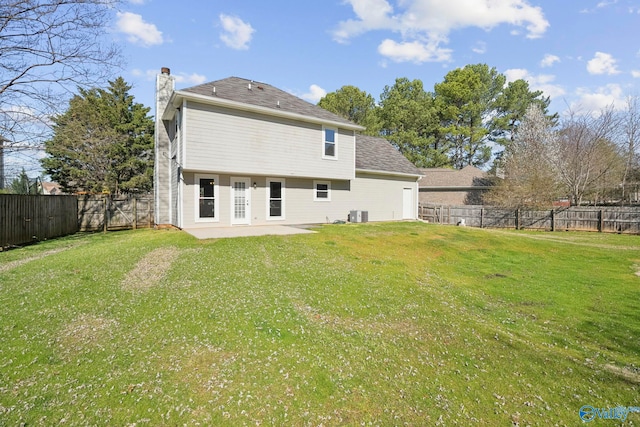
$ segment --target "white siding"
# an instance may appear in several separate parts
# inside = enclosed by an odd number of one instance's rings
[[[355,180],[331,180],[331,201],[314,201],[314,179],[286,177],[284,191],[285,219],[276,221],[268,219],[268,198],[267,177],[246,175],[251,181],[251,225],[328,223],[338,220],[346,221],[350,210],[368,210],[369,221],[382,221],[401,220],[403,212],[403,188],[412,188],[413,194],[417,194],[417,184],[415,179],[371,174],[358,174]],[[219,173],[219,223],[195,223],[196,197],[194,173],[184,173],[184,210],[183,215],[185,228],[220,226],[227,227],[231,224],[230,211],[231,201],[230,176]]]
[[[184,169],[195,171],[225,173],[237,175],[244,174],[267,176],[300,177],[313,177],[321,179],[349,180],[354,178],[355,162],[354,155],[355,137],[353,131],[339,129],[337,147],[337,159],[322,159],[324,144],[321,125],[299,122],[219,107],[187,102],[183,112],[189,121],[184,133],[188,133],[186,144]]]

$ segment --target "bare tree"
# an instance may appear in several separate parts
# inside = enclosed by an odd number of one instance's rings
[[[504,177],[488,194],[486,200],[491,203],[501,206],[513,208],[527,207],[532,208],[540,208],[549,207],[558,196],[558,181],[550,158],[552,151],[555,146],[556,134],[552,120],[544,114],[539,105],[532,104],[527,109],[523,119],[511,143],[506,148],[501,161]]]
[[[0,5],[0,137],[6,138],[5,149],[11,151],[38,148],[50,130],[49,117],[60,112],[59,108],[64,108],[69,95],[78,87],[94,86],[105,81],[107,77],[112,76],[114,66],[120,65],[120,54],[118,49],[104,38],[105,34],[119,0],[1,0]]]
[[[623,176],[615,176],[620,169],[621,156],[617,147],[614,143],[619,122],[611,106],[597,114],[581,114],[571,111],[562,123],[552,159],[560,180],[573,205],[580,205],[586,195],[597,193],[603,179],[620,183]]]
[[[631,177],[636,175],[640,168],[638,164],[637,152],[640,136],[640,101],[637,96],[628,96],[626,109],[623,113],[623,129],[624,134],[622,143],[626,152],[626,158],[621,186],[621,204],[626,199],[628,182]],[[634,184],[637,186],[637,182]]]

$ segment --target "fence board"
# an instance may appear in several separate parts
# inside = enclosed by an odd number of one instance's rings
[[[512,210],[486,206],[469,205],[461,206],[447,206],[427,204],[420,204],[419,209],[419,217],[427,221],[444,224],[457,224],[464,220],[465,225],[476,227],[497,228],[512,228],[554,231],[596,231],[614,233],[640,234],[640,207],[579,207],[559,208],[552,210]]]
[[[153,199],[149,197],[131,198],[103,196],[78,196],[78,218],[80,231],[89,231],[116,230],[136,228],[145,228],[153,226]]]
[[[56,196],[1,194],[0,199],[0,248],[23,244],[46,239],[72,234],[78,231],[77,216],[77,204],[75,196]]]
[[[81,231],[97,231],[153,227],[153,199],[149,197],[135,198],[112,198],[108,196],[53,196],[0,194],[0,249],[71,234]]]

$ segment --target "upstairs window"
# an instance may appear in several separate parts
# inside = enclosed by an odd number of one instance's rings
[[[337,130],[329,128],[323,128],[323,137],[324,141],[323,150],[323,158],[337,158]]]

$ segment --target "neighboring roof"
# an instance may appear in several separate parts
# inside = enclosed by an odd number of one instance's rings
[[[405,175],[419,176],[423,174],[402,154],[396,149],[385,138],[362,135],[356,135],[356,170],[360,170],[384,172]]]
[[[460,170],[445,168],[430,168],[420,169],[423,176],[418,183],[421,188],[430,188],[445,187],[449,188],[458,187],[485,187],[491,185],[489,178],[487,173],[476,167],[469,165]]]
[[[355,127],[365,129],[342,117],[284,91],[267,84],[236,77],[230,77],[225,79],[215,81],[184,89],[177,92],[204,96],[212,99],[225,100],[268,109],[277,114],[287,113],[345,125],[350,128]]]

